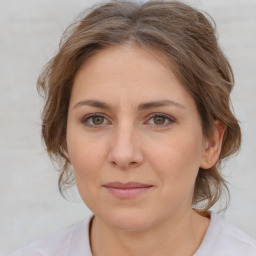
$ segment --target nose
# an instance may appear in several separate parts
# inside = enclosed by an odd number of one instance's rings
[[[132,125],[125,125],[125,124],[121,127],[116,127],[116,128],[113,132],[111,139],[110,147],[108,157],[108,161],[112,164],[119,167],[119,168],[124,170],[127,169],[137,167],[143,162],[143,155],[141,150],[139,147],[139,139]]]

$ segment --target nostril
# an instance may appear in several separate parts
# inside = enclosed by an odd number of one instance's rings
[[[131,167],[132,166],[133,167],[137,165],[138,163],[134,161],[132,163],[131,161],[128,165],[127,164],[125,168],[128,168],[130,166]],[[117,161],[112,161],[112,164],[116,166],[120,166],[123,164],[119,163],[115,162]]]
[[[136,166],[137,164],[137,162],[130,162],[130,164],[128,165],[132,166]]]
[[[140,150],[125,150],[128,148],[121,148],[121,149],[116,147],[116,148],[110,150],[108,154],[107,159],[112,166],[118,166],[123,169],[132,168],[134,168],[141,164],[143,162],[143,158],[142,153]]]

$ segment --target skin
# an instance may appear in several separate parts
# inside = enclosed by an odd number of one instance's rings
[[[220,153],[222,139],[225,128],[220,122],[215,121],[214,128],[214,133],[211,139],[206,140],[203,136],[200,117],[193,99],[176,78],[161,53],[151,49],[144,49],[132,44],[107,47],[91,57],[85,62],[76,74],[70,99],[67,127],[67,143],[69,159],[73,167],[78,189],[82,199],[95,215],[91,230],[91,248],[94,255],[103,255],[107,256],[120,255],[124,256],[149,255],[193,255],[202,241],[209,223],[209,219],[200,215],[192,210],[192,200],[196,176],[200,167],[207,169],[215,164]],[[103,185],[107,183],[117,181],[125,183],[131,181],[152,185],[151,189],[131,199],[120,199],[110,193]],[[140,104],[168,99],[172,104],[153,105],[137,109]],[[109,108],[104,108],[100,105],[85,104],[85,100],[94,100],[107,104]],[[92,118],[87,115],[96,114],[101,116]],[[158,118],[151,116],[157,113]]]

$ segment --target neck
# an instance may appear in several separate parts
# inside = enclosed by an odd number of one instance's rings
[[[165,256],[173,255],[171,256],[193,255],[201,243],[206,232],[209,222],[208,218],[201,216],[197,213],[191,210],[182,215],[174,216],[170,219],[164,221],[148,229],[136,231],[129,231],[116,229],[111,227],[103,220],[99,217],[95,216],[92,224],[91,235],[91,245],[93,256],[98,256],[102,255],[109,256],[117,255],[128,256],[144,256],[149,255],[154,256],[158,255]]]

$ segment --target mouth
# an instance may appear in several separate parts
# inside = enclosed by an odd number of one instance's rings
[[[102,186],[105,188],[114,196],[121,199],[130,199],[135,198],[144,193],[152,189],[153,187],[153,185],[140,183],[134,182],[123,183],[119,182],[111,182],[113,183],[108,183]]]

